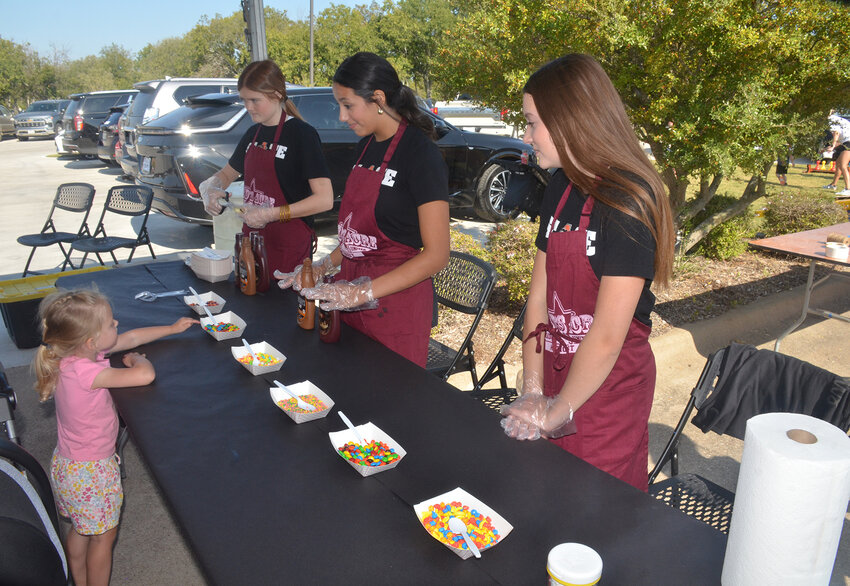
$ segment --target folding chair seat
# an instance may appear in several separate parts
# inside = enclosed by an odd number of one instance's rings
[[[150,250],[152,258],[156,259],[146,225],[152,204],[153,194],[150,188],[143,186],[115,186],[110,188],[97,227],[91,237],[75,241],[72,245],[73,249],[84,253],[83,264],[89,254],[95,254],[100,264],[104,264],[100,254],[109,252],[114,263],[119,264],[114,252],[118,248],[131,248],[127,263],[131,262],[137,246],[147,245]],[[107,213],[111,213],[131,217],[142,217],[142,222],[135,238],[108,236],[104,224]]]
[[[60,537],[59,523],[52,490],[44,469],[27,451],[17,444],[4,437],[0,437],[0,529],[0,584],[15,584],[63,585],[69,583],[68,567]]]
[[[781,412],[806,414],[827,421],[846,431],[850,428],[850,382],[842,377],[798,359],[769,350],[760,350],[751,346],[734,343],[710,355],[685,408],[673,432],[649,476],[649,492],[660,500],[728,534],[734,500],[733,493],[696,474],[679,474],[678,447],[682,432],[693,411],[698,410],[691,422],[705,433],[709,431],[743,440],[748,418],[764,413]],[[657,477],[668,462],[671,470],[670,478],[655,483]]]
[[[47,219],[39,234],[22,235],[16,239],[18,243],[32,248],[29,255],[21,277],[26,277],[27,273],[35,252],[39,248],[58,244],[64,256],[64,260],[61,267],[62,272],[69,264],[72,269],[76,268],[70,258],[71,248],[66,249],[63,244],[70,244],[77,240],[91,235],[87,223],[95,193],[95,187],[86,183],[65,183],[58,187]],[[76,214],[82,214],[82,220],[76,232],[58,231],[53,214],[58,210]]]
[[[477,398],[493,409],[498,411],[502,405],[512,403],[517,397],[517,389],[508,386],[504,357],[514,339],[522,341],[524,320],[527,306],[527,301],[523,306],[519,314],[515,319],[511,329],[488,367],[471,393],[473,397]],[[497,377],[501,386],[496,389],[485,389],[481,387]]]
[[[472,255],[456,251],[451,251],[448,265],[433,277],[436,298],[438,303],[453,310],[474,316],[464,340],[457,349],[451,348],[433,339],[429,339],[428,357],[426,370],[446,380],[454,372],[470,371],[474,387],[479,384],[475,366],[473,336],[487,307],[488,301],[498,276],[494,268],[488,263]]]

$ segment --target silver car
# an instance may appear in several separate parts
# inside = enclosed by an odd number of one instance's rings
[[[12,112],[4,106],[0,105],[0,140],[6,136],[15,136],[15,123],[12,117]]]

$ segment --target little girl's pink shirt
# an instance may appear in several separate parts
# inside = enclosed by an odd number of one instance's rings
[[[77,461],[90,461],[106,459],[114,454],[119,425],[116,409],[107,388],[92,388],[93,379],[103,370],[110,367],[109,362],[101,352],[95,361],[74,356],[63,358],[60,363],[55,398],[58,438],[57,446],[60,456]]]

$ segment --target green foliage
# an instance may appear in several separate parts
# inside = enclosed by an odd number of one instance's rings
[[[531,279],[533,263],[537,251],[535,241],[538,229],[538,224],[522,220],[512,220],[498,225],[489,233],[487,241],[488,260],[505,280],[510,301],[521,302],[526,299]]]
[[[764,232],[769,236],[792,233],[824,227],[848,221],[847,211],[834,202],[834,194],[812,189],[795,191],[795,193],[769,193],[768,205],[764,215]]]
[[[743,254],[747,249],[746,239],[751,238],[755,229],[754,215],[748,211],[724,222],[710,231],[707,235],[693,251],[706,257],[713,259],[726,260]],[[686,233],[695,226],[699,225],[703,220],[733,204],[736,198],[727,194],[715,196],[703,210],[688,221],[684,223],[682,229]]]
[[[460,231],[455,228],[450,228],[450,248],[453,250],[467,253],[489,262],[490,257],[488,252],[475,237]]]

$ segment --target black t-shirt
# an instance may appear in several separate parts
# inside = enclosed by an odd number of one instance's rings
[[[645,283],[634,316],[644,324],[651,325],[650,315],[656,299],[650,289],[654,273],[655,242],[648,228],[636,219],[596,200],[589,219],[588,232],[595,232],[595,239],[588,249],[591,268],[599,280],[603,275],[614,276],[633,276],[645,278]],[[546,189],[541,207],[540,224],[536,245],[541,251],[546,252],[550,230],[563,231],[566,224],[570,224],[574,230],[578,228],[582,209],[587,197],[574,186],[554,228],[552,218],[563,193],[570,181],[560,168],[552,177]]]
[[[277,149],[280,154],[275,157],[275,171],[279,182],[288,202],[292,203],[304,199],[312,194],[309,183],[310,179],[331,177],[324,157],[319,136],[314,128],[302,120],[289,116],[283,126]],[[244,172],[244,160],[248,146],[253,140],[259,124],[255,124],[248,129],[239,142],[229,161],[230,166],[242,175]],[[262,125],[255,141],[262,148],[267,149],[271,147],[277,127]],[[313,217],[302,217],[310,226],[313,222]]]
[[[398,144],[395,152],[388,164],[384,181],[381,185],[375,211],[377,225],[388,238],[415,248],[421,248],[422,244],[417,207],[433,201],[448,201],[448,169],[437,145],[423,132],[417,128],[408,126]],[[367,147],[360,161],[360,166],[378,168],[393,138],[380,142],[374,139],[366,146],[369,136],[359,142],[356,150],[357,156]]]

